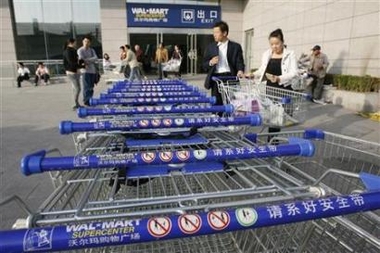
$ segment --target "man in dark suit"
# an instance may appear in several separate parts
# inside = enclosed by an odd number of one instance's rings
[[[206,50],[203,61],[203,67],[208,73],[204,84],[206,89],[211,89],[211,95],[216,97],[216,105],[223,105],[222,97],[218,89],[217,85],[212,79],[213,76],[234,76],[243,77],[245,68],[241,45],[228,39],[229,28],[227,23],[221,21],[214,24],[213,29],[213,34],[215,42],[210,44]]]

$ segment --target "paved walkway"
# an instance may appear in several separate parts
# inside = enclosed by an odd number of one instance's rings
[[[40,205],[53,190],[48,174],[35,175],[28,177],[23,176],[20,171],[20,161],[23,155],[43,149],[59,148],[63,155],[75,155],[73,142],[70,136],[63,136],[59,134],[58,125],[61,120],[73,120],[80,121],[72,109],[71,85],[66,82],[44,86],[34,87],[27,83],[20,89],[13,86],[11,81],[1,81],[0,85],[1,99],[1,145],[0,200],[15,194],[21,197],[33,210],[37,210]],[[380,142],[380,123],[357,116],[354,112],[346,110],[339,106],[310,104],[306,123],[294,129],[299,129],[303,127],[316,127],[326,130],[372,141]],[[10,204],[4,207],[0,207],[0,230],[9,229],[17,218],[27,216],[14,204]],[[184,79],[195,85],[203,86],[204,74],[195,76],[185,76]],[[102,83],[97,86],[95,96],[107,88],[102,77]]]

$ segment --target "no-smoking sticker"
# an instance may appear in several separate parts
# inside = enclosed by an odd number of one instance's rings
[[[239,208],[241,209],[237,209],[235,213],[236,215],[237,221],[243,226],[247,227],[253,225],[257,221],[258,215],[256,211],[252,208]]]
[[[169,218],[165,217],[159,217],[157,218],[152,218],[148,220],[147,227],[149,234],[150,234],[154,237],[159,238],[163,237],[169,234],[171,230],[172,226],[171,221]]]
[[[153,160],[154,162],[154,160],[156,156],[156,154],[152,152],[148,152],[146,153],[142,153],[141,157],[143,161],[147,163],[151,163]]]
[[[184,161],[188,160],[190,156],[190,152],[186,150],[181,150],[183,151],[177,151],[176,154],[177,158],[182,161]]]
[[[143,127],[147,127],[149,125],[149,121],[147,120],[140,120],[139,123],[140,126]]]
[[[168,151],[164,152],[160,152],[159,155],[159,156],[161,160],[161,161],[165,162],[169,162],[171,161],[173,157],[173,153]]]
[[[161,124],[161,120],[159,119],[152,119],[151,122],[152,125],[156,127],[160,126]]]
[[[230,221],[230,217],[228,213],[224,211],[212,211],[207,214],[207,219],[210,226],[215,230],[222,230],[226,228],[229,225]]]
[[[172,124],[172,119],[163,119],[163,124],[166,126],[171,126]]]
[[[201,217],[199,215],[195,214],[184,214],[186,215],[181,215],[178,220],[178,225],[181,231],[186,234],[193,234],[199,231],[201,227],[202,223]]]

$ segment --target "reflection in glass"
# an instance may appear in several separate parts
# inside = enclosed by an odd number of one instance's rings
[[[99,56],[102,55],[101,49],[100,18],[100,5],[99,0],[93,0],[79,1],[71,0],[51,1],[33,0],[35,1],[15,0],[10,2],[12,12],[15,34],[15,39],[17,59],[22,60],[62,59],[62,48],[65,41],[71,37],[77,38],[79,47],[81,44],[82,37],[87,34],[91,34],[94,38],[93,45]]]

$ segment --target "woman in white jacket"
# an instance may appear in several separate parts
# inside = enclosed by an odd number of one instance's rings
[[[266,80],[268,86],[290,90],[292,90],[292,83],[298,81],[298,73],[297,60],[294,52],[290,50],[287,50],[284,44],[284,37],[281,29],[277,29],[270,33],[269,38],[270,49],[264,52],[262,59],[262,63],[259,69],[254,73],[254,77],[259,79],[259,82]],[[280,132],[281,129],[278,127],[269,127],[268,130],[269,133],[274,132]],[[287,112],[290,114],[293,112]]]
[[[268,86],[287,89],[292,89],[291,86],[292,83],[298,81],[298,75],[297,60],[294,52],[290,50],[287,50],[284,44],[284,37],[281,29],[277,29],[270,33],[269,38],[270,49],[264,52],[262,58],[262,62],[260,67],[254,74],[255,78],[258,78],[260,82],[266,79]]]

